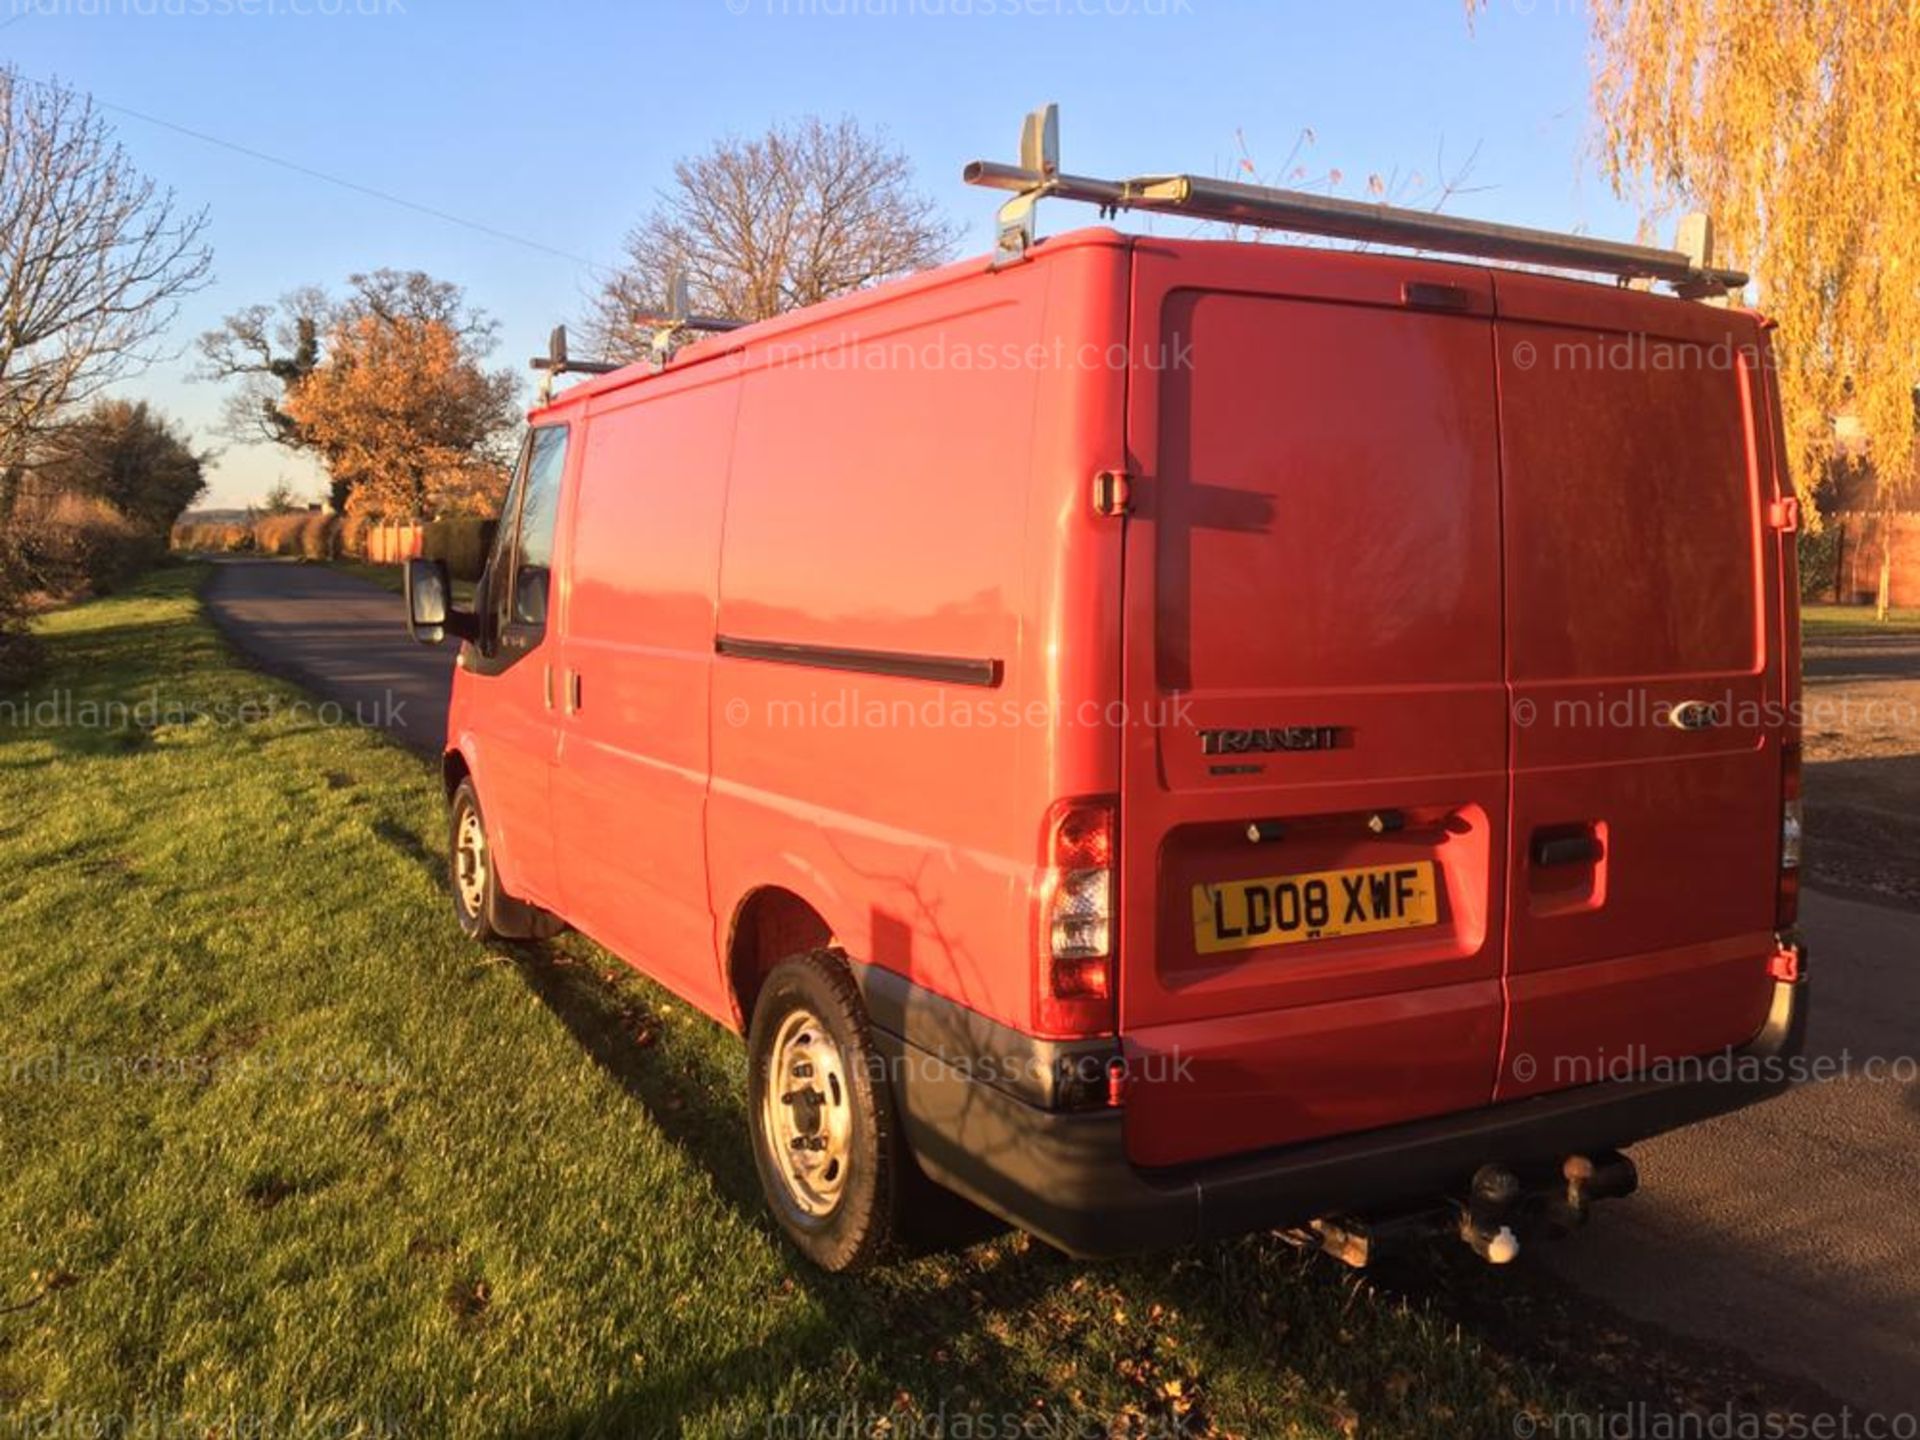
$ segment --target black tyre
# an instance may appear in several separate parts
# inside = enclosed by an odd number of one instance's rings
[[[843,962],[831,951],[816,951],[781,962],[763,982],[749,1027],[749,1120],[756,1166],[772,1213],[795,1246],[813,1263],[832,1273],[862,1269],[884,1257],[893,1242],[905,1167],[913,1163],[899,1134],[883,1060],[875,1050],[861,998]]]
[[[462,932],[483,943],[498,940],[545,939],[559,933],[566,927],[550,913],[509,896],[501,886],[492,858],[489,835],[475,786],[470,779],[463,779],[452,797],[449,821],[449,867],[455,910]]]

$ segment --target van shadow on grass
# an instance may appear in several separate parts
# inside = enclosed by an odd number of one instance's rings
[[[785,1390],[793,1373],[846,1374],[851,1353],[869,1374],[847,1382],[847,1415],[878,1416],[896,1391],[945,1416],[1029,1417],[1050,1435],[1106,1435],[1115,1414],[1130,1414],[1144,1435],[1214,1435],[1211,1390],[1233,1391],[1243,1420],[1250,1395],[1274,1406],[1271,1430],[1286,1416],[1316,1417],[1328,1434],[1506,1434],[1530,1396],[1568,1394],[1600,1409],[1628,1405],[1838,1414],[1841,1404],[1817,1388],[1761,1371],[1736,1352],[1632,1323],[1534,1264],[1496,1272],[1450,1244],[1397,1257],[1362,1277],[1268,1235],[1120,1262],[1076,1263],[1021,1235],[956,1252],[907,1259],[858,1279],[824,1275],[792,1256],[787,1278],[816,1301],[807,1316],[719,1358],[688,1362],[627,1386],[588,1408],[528,1427],[521,1435],[674,1434],[711,1412],[720,1396]],[[739,1074],[667,1034],[645,1001],[563,943],[511,946],[521,978],[591,1057],[713,1181],[717,1198],[753,1227],[774,1238],[748,1145]],[[774,1417],[765,1433],[836,1434],[837,1417]],[[1736,1246],[1737,1236],[1701,1239]]]
[[[397,818],[387,814],[375,814],[369,822],[369,829],[375,838],[421,869],[436,886],[445,882],[447,861],[430,851],[417,833]]]

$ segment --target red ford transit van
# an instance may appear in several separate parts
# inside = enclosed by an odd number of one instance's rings
[[[1075,1254],[1095,1256],[1325,1218],[1374,1217],[1442,1203],[1481,1253],[1505,1260],[1526,1214],[1580,1218],[1588,1200],[1633,1187],[1622,1146],[1778,1091],[1805,1027],[1805,968],[1794,922],[1798,853],[1796,552],[1766,321],[1736,307],[1534,272],[1387,254],[1129,235],[1089,228],[811,307],[576,385],[536,411],[473,615],[449,614],[436,568],[416,561],[408,601],[424,638],[462,637],[445,758],[456,903],[469,933],[527,937],[572,925],[748,1039],[752,1143],[773,1211],[803,1253],[830,1269],[871,1261],[927,1179]]]

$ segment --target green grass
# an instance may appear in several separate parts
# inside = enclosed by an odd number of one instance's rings
[[[1878,621],[1873,606],[1821,604],[1803,604],[1801,611],[1803,634],[1823,638],[1874,635],[1920,635],[1920,608],[1898,608],[1890,610],[1887,621]]]
[[[1433,1436],[1513,1434],[1513,1414],[1579,1403],[1561,1372],[1502,1353],[1514,1333],[1546,1333],[1523,1303],[1530,1280],[1461,1263],[1429,1296],[1380,1287],[1266,1237],[1125,1263],[1077,1265],[1012,1234],[854,1279],[825,1278],[798,1263],[764,1218],[744,1138],[739,1042],[577,939],[510,952],[466,943],[453,924],[440,877],[442,805],[430,766],[370,733],[322,726],[293,708],[300,693],[242,668],[202,620],[194,566],[44,621],[55,668],[29,693],[0,704],[0,1433],[145,1433],[286,1435],[828,1435],[949,1433],[1108,1434]],[[87,728],[85,705],[145,701],[165,712]],[[1603,1351],[1617,1385],[1623,1338],[1566,1343],[1567,1365]]]
[[[399,566],[352,559],[336,559],[325,563],[331,569],[360,578],[396,594],[403,594],[404,584],[402,571]],[[452,583],[452,599],[456,605],[471,606],[474,590],[473,582],[456,579]]]
[[[399,566],[354,559],[338,559],[325,562],[329,568],[360,578],[397,594],[403,591],[402,573]]]

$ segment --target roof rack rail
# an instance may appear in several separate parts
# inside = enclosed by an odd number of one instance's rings
[[[669,279],[669,298],[666,314],[636,313],[632,318],[636,327],[652,332],[649,358],[656,368],[664,365],[687,332],[720,333],[739,329],[752,322],[742,319],[688,314],[688,285],[683,273],[676,273]],[[563,374],[603,375],[625,368],[629,362],[576,360],[569,357],[566,326],[560,324],[550,333],[548,355],[532,357],[530,367],[542,373],[539,390],[539,404],[551,401],[555,379]]]
[[[1665,281],[1686,298],[1718,299],[1748,283],[1745,272],[1712,266],[1712,231],[1705,215],[1688,215],[1681,228],[1682,249],[1668,250],[1559,232],[1449,216],[1445,214],[1183,174],[1103,180],[1062,173],[1059,168],[1058,105],[1048,104],[1029,114],[1023,127],[1019,165],[974,160],[962,172],[967,183],[1016,193],[1000,208],[995,266],[1022,260],[1034,241],[1033,211],[1039,199],[1052,197],[1094,203],[1105,213],[1138,210],[1555,268],[1607,273],[1625,282]]]
[[[741,328],[752,322],[736,318],[690,314],[689,284],[685,271],[676,269],[668,279],[668,304],[664,313],[634,315],[635,324],[651,332],[651,358],[656,368],[664,366],[682,341],[685,332],[708,333],[725,333]]]
[[[622,367],[616,362],[576,360],[569,358],[567,332],[565,325],[558,325],[550,332],[548,355],[532,357],[530,367],[543,373],[539,389],[539,403],[544,405],[552,398],[553,382],[561,374],[578,374],[597,375],[609,373]]]

